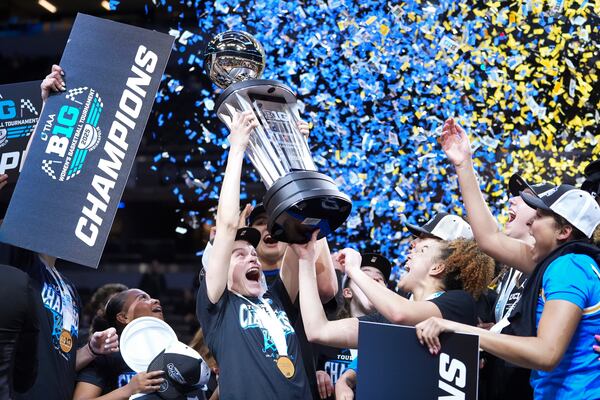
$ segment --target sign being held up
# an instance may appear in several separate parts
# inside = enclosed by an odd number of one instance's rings
[[[357,399],[391,399],[398,398],[414,400],[476,400],[478,395],[479,353],[479,337],[475,335],[456,333],[444,333],[440,336],[441,350],[439,355],[431,355],[426,347],[419,343],[414,327],[364,322],[360,322],[359,331],[359,355],[358,363],[360,379],[357,384]]]
[[[23,163],[23,155],[30,137],[34,130],[42,107],[42,101],[40,95],[40,81],[35,81],[0,85],[0,174],[7,174],[9,183],[16,182]]]
[[[65,74],[66,91],[50,95],[39,119],[31,147],[4,221],[0,229],[0,241],[91,267],[97,268],[160,83],[174,40],[171,36],[86,15],[78,14],[60,62]]]

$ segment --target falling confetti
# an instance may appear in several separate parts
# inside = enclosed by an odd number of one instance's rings
[[[440,210],[463,214],[456,178],[437,141],[444,119],[454,116],[470,134],[475,152],[475,165],[483,190],[494,214],[506,220],[507,182],[512,173],[519,172],[532,181],[574,182],[581,177],[584,167],[600,153],[598,138],[600,122],[600,90],[597,83],[600,66],[600,19],[594,2],[564,0],[395,2],[335,0],[277,1],[268,0],[240,1],[150,0],[145,8],[170,20],[170,33],[177,38],[172,56],[177,65],[168,67],[157,101],[149,141],[155,145],[176,145],[188,149],[178,156],[158,151],[151,169],[166,174],[179,203],[193,204],[217,200],[226,158],[227,134],[215,115],[214,102],[218,94],[203,71],[202,54],[204,43],[218,33],[230,29],[249,31],[263,44],[268,58],[264,78],[282,80],[297,93],[305,108],[303,117],[312,124],[309,142],[317,167],[332,178],[355,202],[350,219],[330,238],[333,248],[349,246],[380,251],[392,259],[401,260],[408,236],[403,222],[421,222]],[[256,172],[249,166],[243,176],[243,198],[261,186]],[[111,7],[117,9],[119,2],[111,0]]]

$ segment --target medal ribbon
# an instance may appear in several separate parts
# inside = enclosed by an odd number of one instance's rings
[[[73,309],[73,299],[70,291],[68,287],[54,267],[44,264],[46,268],[53,277],[58,284],[59,294],[61,298],[61,314],[63,318],[63,329],[70,333],[74,322]]]

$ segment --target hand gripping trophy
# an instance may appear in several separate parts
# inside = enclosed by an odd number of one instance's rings
[[[217,100],[215,106],[219,119],[230,127],[234,113],[249,110],[254,113],[260,125],[252,132],[246,153],[267,188],[263,201],[268,217],[268,229],[274,239],[290,243],[306,243],[315,229],[320,229],[319,237],[324,237],[341,225],[351,212],[352,204],[348,196],[340,192],[332,179],[316,170],[306,139],[296,126],[300,118],[296,96],[287,86],[278,81],[259,79],[265,67],[265,54],[261,44],[250,34],[240,31],[227,31],[216,36],[208,43],[204,58],[204,66],[211,80],[224,90]]]

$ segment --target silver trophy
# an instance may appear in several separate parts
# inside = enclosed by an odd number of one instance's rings
[[[268,229],[274,239],[290,243],[306,243],[314,230],[320,229],[319,237],[324,237],[341,225],[351,212],[352,204],[348,196],[340,192],[332,179],[318,171],[313,161],[306,139],[300,132],[297,125],[300,118],[296,96],[287,86],[278,81],[259,79],[265,67],[265,55],[261,44],[249,33],[238,31],[227,31],[216,36],[208,43],[204,58],[205,68],[211,80],[224,90],[217,99],[215,106],[219,119],[230,127],[235,112],[253,111],[260,125],[252,132],[246,154],[258,172],[267,189],[263,201],[268,217]]]

